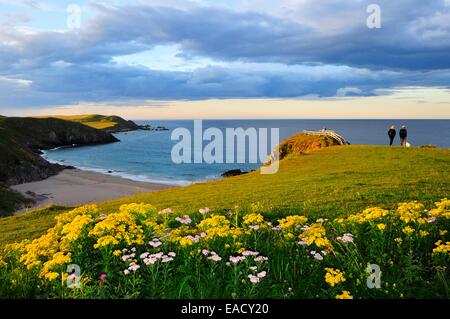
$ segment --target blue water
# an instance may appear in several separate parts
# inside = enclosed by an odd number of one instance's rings
[[[63,148],[46,152],[44,157],[51,161],[72,165],[81,169],[107,173],[139,181],[147,181],[178,185],[185,185],[198,181],[219,178],[221,173],[227,170],[234,169],[250,170],[258,168],[261,164],[174,164],[171,158],[171,151],[176,142],[171,140],[171,133],[174,128],[185,127],[192,132],[193,126],[193,121],[135,121],[140,124],[161,125],[167,127],[171,131],[137,131],[115,134],[122,142],[103,145],[71,148]],[[397,135],[395,143],[399,145],[398,130],[401,125],[406,125],[408,129],[408,141],[414,146],[431,144],[450,149],[450,120],[211,120],[203,122],[203,129],[210,127],[216,127],[220,129],[242,127],[269,128],[279,128],[281,140],[303,130],[318,130],[324,127],[335,131],[344,137],[352,144],[363,144],[382,145],[388,143],[387,130],[390,125],[397,125]]]

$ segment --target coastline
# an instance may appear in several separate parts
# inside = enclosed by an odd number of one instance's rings
[[[137,194],[156,191],[176,187],[176,185],[171,185],[156,183],[135,181],[130,179],[89,171],[78,169],[65,169],[59,173],[46,179],[39,181],[15,185],[11,187],[25,196],[33,199],[37,202],[32,206],[15,211],[14,215],[20,214],[50,205],[67,206],[69,207],[104,201]]]

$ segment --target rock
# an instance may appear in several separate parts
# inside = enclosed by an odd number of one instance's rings
[[[57,174],[68,166],[49,163],[40,156],[42,150],[52,149],[57,147],[77,145],[80,146],[117,142],[119,140],[110,133],[92,128],[79,123],[52,118],[10,118],[2,117],[0,120],[0,181],[8,185],[12,185],[41,180]]]
[[[231,169],[233,170],[229,170],[221,174],[221,176],[226,178],[227,177],[237,176],[249,173],[245,171],[241,171],[241,169]]]

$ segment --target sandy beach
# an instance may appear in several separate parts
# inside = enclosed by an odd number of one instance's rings
[[[155,191],[173,187],[169,185],[145,182],[140,182],[109,175],[75,169],[67,169],[56,175],[41,181],[22,184],[11,187],[15,190],[20,192],[26,196],[34,199],[37,203],[32,207],[23,209],[16,212],[15,214],[19,214],[30,210],[49,205],[73,206],[108,200],[133,195],[140,193]]]

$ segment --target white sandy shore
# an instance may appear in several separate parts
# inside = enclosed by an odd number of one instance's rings
[[[33,197],[37,203],[33,207],[17,211],[16,215],[30,210],[49,205],[73,206],[102,201],[148,192],[174,187],[169,185],[145,182],[140,182],[109,175],[75,169],[67,169],[56,175],[41,181],[22,184],[11,187],[28,197]]]

